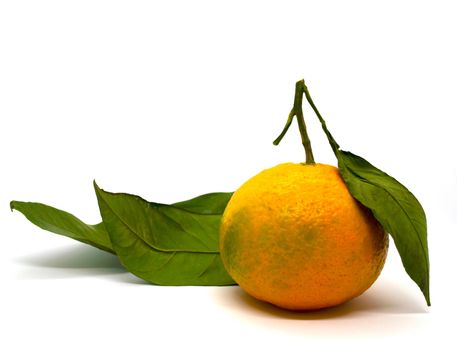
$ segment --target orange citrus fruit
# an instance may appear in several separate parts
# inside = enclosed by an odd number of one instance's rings
[[[223,214],[220,232],[220,252],[223,263],[228,272],[241,288],[254,297],[286,309],[309,310],[335,306],[358,296],[371,286],[380,274],[386,258],[388,246],[388,236],[371,212],[352,197],[337,168],[322,164],[301,164],[285,163],[263,171],[246,182],[234,193]]]

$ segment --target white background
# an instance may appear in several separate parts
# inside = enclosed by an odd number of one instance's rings
[[[246,345],[257,348],[342,348],[429,347],[441,342],[447,348],[455,347],[455,252],[457,241],[457,175],[455,131],[457,83],[456,12],[452,1],[163,1],[0,1],[0,284],[0,349],[45,348],[49,349],[142,348],[229,348]],[[149,200],[168,203],[213,191],[231,191],[259,171],[281,162],[305,160],[295,123],[279,147],[271,144],[282,128],[292,104],[295,80],[304,78],[332,133],[343,148],[359,154],[403,183],[420,199],[428,216],[432,307],[427,308],[419,290],[404,272],[393,244],[381,277],[367,293],[341,307],[313,313],[291,313],[254,301],[236,287],[160,287],[146,284],[123,270],[114,256],[39,229],[9,210],[9,200],[40,201],[68,211],[91,224],[100,220],[91,180],[108,190],[138,194]],[[318,162],[335,164],[334,157],[309,107],[304,112]]]

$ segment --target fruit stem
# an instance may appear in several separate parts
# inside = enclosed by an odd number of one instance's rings
[[[306,157],[306,164],[315,164],[314,158],[310,141],[307,131],[306,125],[304,119],[302,106],[303,100],[303,94],[305,90],[304,87],[305,87],[304,80],[301,80],[296,83],[296,88],[294,104],[293,108],[295,111],[303,145],[305,149]]]
[[[314,158],[310,141],[307,131],[306,125],[304,119],[302,107],[303,99],[303,95],[305,91],[305,87],[304,80],[301,80],[296,83],[294,103],[293,107],[289,115],[285,126],[281,133],[275,140],[273,143],[274,145],[278,145],[284,136],[287,132],[292,122],[294,116],[296,116],[298,124],[303,145],[305,149],[306,159],[306,164],[315,164]]]

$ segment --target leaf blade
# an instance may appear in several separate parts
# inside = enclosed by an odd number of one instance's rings
[[[64,211],[41,203],[13,201],[9,204],[11,208],[20,212],[31,222],[42,229],[80,241],[111,253],[114,253],[108,234],[105,229],[103,223],[93,225],[89,225],[83,222],[70,213]]]
[[[230,199],[234,192],[215,192],[198,196],[189,200],[179,202],[172,204],[172,206],[178,208],[199,214],[213,214],[222,215]]]
[[[427,238],[427,228],[425,212],[416,197],[403,185],[392,177],[375,167],[363,158],[352,153],[340,150],[337,157],[341,174],[351,193],[358,201],[371,210],[376,218],[391,236],[400,255],[404,268],[413,281],[418,285],[424,295],[428,306],[431,305],[429,289],[430,285],[429,278],[430,271]]]
[[[161,285],[230,285],[235,283],[223,266],[218,250],[218,230],[220,219],[220,214],[196,214],[174,206],[148,202],[139,197],[126,194],[112,193],[102,190],[94,183],[101,214],[110,236],[114,248],[122,263],[130,272],[147,281]],[[165,212],[166,217],[179,225],[175,225],[166,220],[158,224],[158,218],[163,221]],[[202,236],[198,228],[206,230]]]

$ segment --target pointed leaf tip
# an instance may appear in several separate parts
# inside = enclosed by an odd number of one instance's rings
[[[100,189],[96,182],[95,178],[93,181],[93,185],[96,190],[98,189],[99,190]]]

